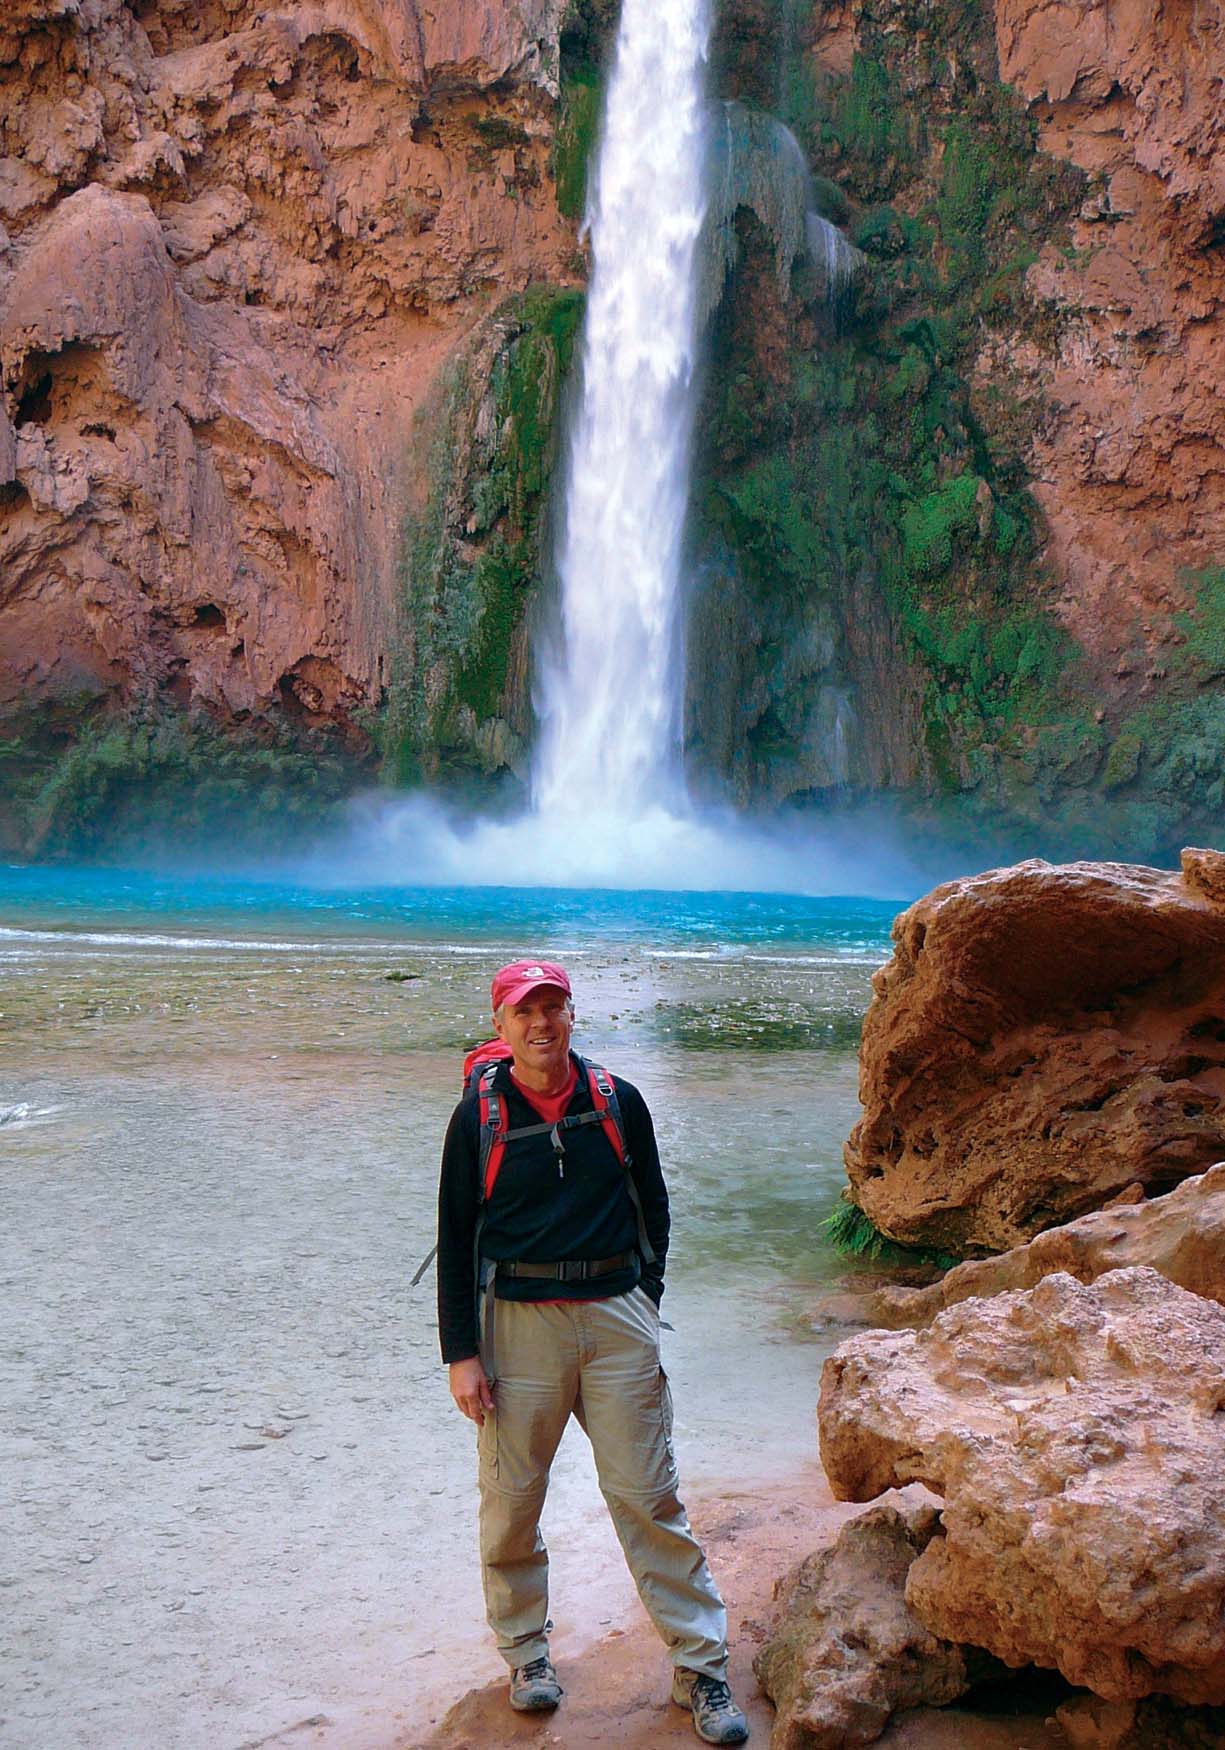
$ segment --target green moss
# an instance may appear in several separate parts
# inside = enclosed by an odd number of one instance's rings
[[[753,465],[722,487],[721,496],[725,510],[721,520],[733,546],[743,555],[754,573],[772,581],[803,580],[810,578],[819,560],[820,546],[808,512],[804,486],[790,457],[776,453]]]
[[[902,564],[908,576],[930,577],[946,572],[951,565],[956,540],[973,532],[978,520],[976,493],[984,483],[971,474],[963,474],[937,488],[906,508],[902,515],[901,532]]]
[[[497,358],[489,384],[496,433],[484,468],[471,479],[470,494],[472,533],[484,533],[505,516],[518,529],[530,519],[531,509],[545,485],[551,465],[561,381],[569,367],[583,303],[582,293],[567,290],[545,292],[538,288],[525,294],[515,305],[512,315],[522,328]]]
[[[1108,792],[1120,789],[1131,783],[1139,771],[1143,755],[1143,745],[1137,736],[1133,733],[1118,735],[1109,749],[1102,777],[1102,788]]]
[[[581,320],[583,296],[573,289],[539,286],[505,302],[473,340],[471,351],[449,365],[420,429],[429,431],[426,505],[406,523],[403,538],[401,637],[384,742],[386,774],[394,783],[461,783],[474,772],[494,776],[501,755],[493,753],[486,726],[515,718],[511,661],[525,609],[539,578],[544,505],[555,457],[562,390]]]
[[[328,732],[294,734],[288,726],[266,727],[260,739],[164,708],[120,719],[100,705],[70,721],[61,704],[25,714],[0,740],[0,844],[12,854],[48,859],[109,857],[125,851],[207,852],[223,841],[229,850],[280,852],[320,831],[364,776],[363,762],[347,753],[336,736]]]
[[[730,560],[747,596],[777,616],[794,603],[778,648],[810,635],[814,625],[847,623],[847,604],[872,593],[895,640],[897,691],[920,694],[923,787],[976,797],[975,807],[1041,807],[1041,787],[1074,781],[1105,758],[1099,732],[1085,727],[1081,653],[1047,608],[1048,587],[1038,564],[1044,536],[1026,471],[1035,410],[1002,369],[984,383],[980,361],[992,329],[1049,338],[1044,312],[1026,302],[1023,279],[1041,244],[1061,235],[1081,196],[1081,178],[1038,153],[1034,123],[1014,95],[981,71],[993,62],[993,33],[987,9],[957,0],[895,0],[861,10],[858,53],[845,80],[818,73],[799,31],[778,88],[817,172],[838,180],[852,240],[870,259],[849,309],[816,323],[796,303],[766,311],[765,247],[748,237],[736,291],[720,310],[700,457],[695,522]],[[797,757],[795,730],[772,709],[778,682],[774,641],[747,648],[740,694],[763,701],[744,741],[763,766]],[[854,626],[826,659],[833,681],[862,662],[863,630]],[[874,698],[863,702],[861,715],[889,714]],[[739,319],[736,299],[755,302]]]
[[[882,1233],[845,1191],[830,1215],[820,1224],[823,1237],[833,1250],[847,1257],[897,1268],[924,1265],[946,1270],[961,1261],[954,1255],[927,1248],[901,1245]]]
[[[525,541],[511,542],[496,533],[480,554],[473,569],[472,586],[479,604],[473,631],[456,680],[457,697],[481,719],[499,715],[504,702],[511,649],[522,606],[522,596],[528,557]]]
[[[1225,673],[1225,565],[1207,569],[1189,578],[1195,601],[1193,609],[1174,618],[1185,639],[1185,656],[1199,676],[1208,679]]]
[[[568,219],[581,220],[585,212],[589,169],[592,164],[601,111],[602,95],[599,71],[591,63],[579,63],[563,78],[560,106],[552,153],[552,164],[558,208]]]
[[[482,114],[473,121],[473,128],[485,149],[490,152],[498,151],[530,144],[529,137],[522,125],[504,116]]]
[[[892,183],[898,162],[911,156],[912,140],[907,109],[901,101],[886,60],[857,51],[853,59],[851,73],[838,102],[830,132],[861,171],[860,186],[877,187]]]

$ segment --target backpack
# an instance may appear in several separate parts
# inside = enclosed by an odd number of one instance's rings
[[[479,1109],[478,1210],[474,1239],[479,1281],[479,1244],[485,1209],[500,1170],[507,1141],[528,1135],[550,1133],[561,1176],[564,1171],[563,1131],[599,1121],[621,1165],[627,1192],[636,1213],[639,1253],[646,1264],[654,1263],[656,1254],[649,1240],[639,1194],[631,1172],[632,1163],[613,1079],[604,1068],[574,1053],[581,1075],[585,1075],[592,1099],[592,1111],[563,1117],[555,1123],[543,1121],[509,1130],[505,1101],[493,1086],[499,1066],[512,1058],[511,1050],[498,1038],[471,1049],[464,1059],[464,1092],[476,1089]],[[437,1253],[436,1243],[411,1280],[416,1287]]]

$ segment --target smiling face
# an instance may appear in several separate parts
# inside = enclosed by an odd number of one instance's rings
[[[564,991],[553,985],[541,985],[532,989],[518,1002],[505,1002],[494,1014],[494,1023],[498,1036],[511,1048],[515,1072],[526,1085],[545,1091],[561,1086],[569,1076],[569,1049],[574,1017],[572,1004]]]

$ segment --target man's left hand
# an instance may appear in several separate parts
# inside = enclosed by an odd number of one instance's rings
[[[494,1409],[493,1394],[479,1357],[472,1357],[462,1361],[451,1363],[449,1369],[450,1394],[463,1414],[483,1428],[486,1413]]]

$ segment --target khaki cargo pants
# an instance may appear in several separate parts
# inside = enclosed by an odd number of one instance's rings
[[[659,1313],[641,1287],[622,1295],[599,1301],[544,1304],[497,1299],[493,1335],[495,1353],[484,1361],[494,1380],[495,1410],[478,1432],[481,1553],[487,1614],[501,1653],[512,1669],[547,1653],[548,1557],[539,1524],[553,1458],[571,1413],[590,1439],[601,1489],[641,1598],[675,1665],[724,1679],[727,1665],[726,1611],[677,1493],[678,1477],[672,1447],[671,1400],[659,1353]]]

